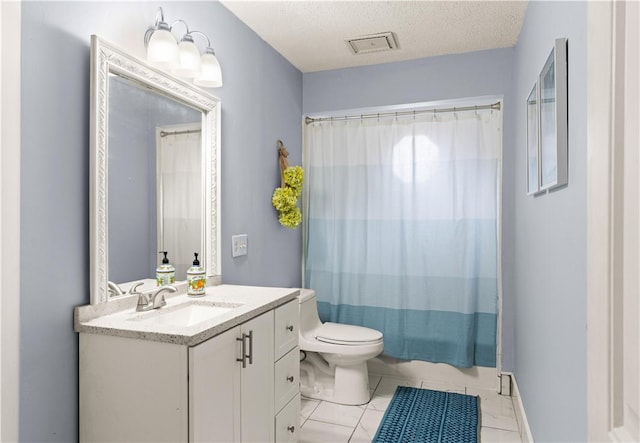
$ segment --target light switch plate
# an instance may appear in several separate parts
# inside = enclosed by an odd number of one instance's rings
[[[240,235],[236,235],[232,236],[232,257],[235,257],[247,255],[248,251],[248,234],[242,234]]]

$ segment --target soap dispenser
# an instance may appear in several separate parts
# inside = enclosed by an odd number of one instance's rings
[[[192,267],[188,269],[187,273],[188,289],[187,295],[191,296],[204,296],[206,287],[206,279],[205,270],[201,267],[198,258],[198,253],[194,253],[195,259],[194,259]]]
[[[157,268],[156,273],[156,278],[157,286],[171,285],[175,283],[175,269],[169,262],[167,257],[168,251],[160,251],[159,253],[164,255],[161,265]]]

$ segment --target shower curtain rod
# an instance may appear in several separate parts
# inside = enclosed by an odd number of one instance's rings
[[[191,130],[173,131],[168,131],[170,132],[164,131],[160,131],[160,135],[161,137],[165,137],[171,135],[191,134],[192,133],[199,133],[202,131],[199,129],[195,130]]]
[[[489,109],[492,110],[501,110],[501,102],[497,102],[492,104],[472,106],[435,109],[412,111],[386,112],[382,113],[368,114],[354,115],[338,117],[321,117],[317,118],[305,117],[305,124],[326,121],[340,121],[356,119],[367,119],[392,116],[408,116],[420,114],[430,114],[469,111],[476,111]]]

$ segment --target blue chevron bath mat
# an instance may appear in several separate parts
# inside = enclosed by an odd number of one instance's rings
[[[478,398],[474,396],[399,386],[394,394],[372,443],[401,443],[418,442],[441,443],[477,443],[479,436]]]

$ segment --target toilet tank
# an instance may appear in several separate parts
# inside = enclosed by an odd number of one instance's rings
[[[303,336],[307,332],[313,331],[320,327],[322,324],[319,318],[317,307],[317,302],[314,290],[308,289],[301,289],[298,297],[299,305],[300,332]]]

